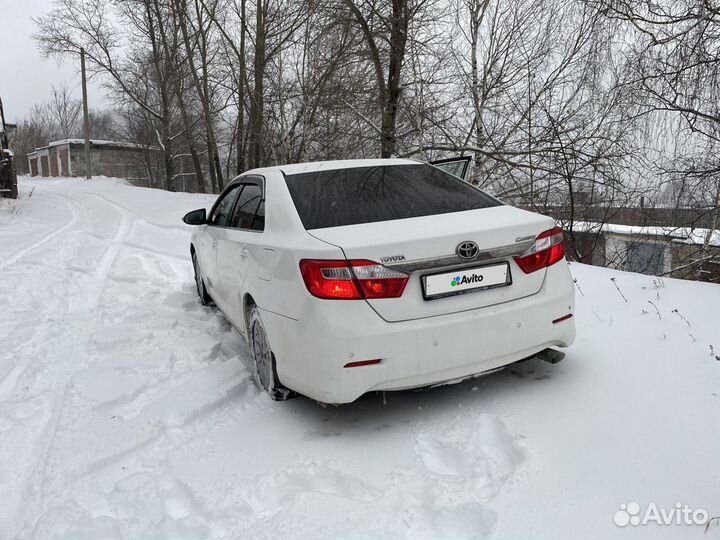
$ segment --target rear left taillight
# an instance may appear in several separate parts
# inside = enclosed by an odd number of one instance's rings
[[[325,299],[363,299],[396,298],[401,296],[409,278],[408,274],[388,268],[376,262],[368,260],[313,260],[305,259],[300,261],[300,270],[307,289],[314,296]]]
[[[524,273],[529,274],[536,271],[550,266],[563,259],[565,255],[565,249],[563,232],[561,228],[555,226],[555,228],[545,231],[537,236],[533,245],[521,256],[515,257],[515,261],[520,268]]]

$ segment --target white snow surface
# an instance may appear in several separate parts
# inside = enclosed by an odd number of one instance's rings
[[[211,204],[212,197],[138,188],[109,179],[20,179],[20,198],[0,206],[0,539],[85,540],[130,539],[435,539],[720,538],[720,525],[642,526],[616,527],[612,518],[622,503],[653,503],[669,509],[679,502],[720,516],[720,363],[710,352],[720,355],[720,286],[650,277],[575,264],[570,265],[579,287],[576,320],[579,337],[563,362],[554,366],[531,360],[471,381],[422,391],[369,395],[346,407],[325,407],[304,398],[276,404],[252,385],[245,342],[215,309],[199,305],[192,280],[188,243],[191,229],[180,221],[186,211]]]

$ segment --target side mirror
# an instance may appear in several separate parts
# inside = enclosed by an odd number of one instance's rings
[[[189,225],[202,225],[207,223],[206,215],[206,211],[204,208],[188,212],[183,218],[183,222]]]

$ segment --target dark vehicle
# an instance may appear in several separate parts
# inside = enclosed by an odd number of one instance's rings
[[[0,101],[0,197],[16,199],[18,194],[17,185],[17,176],[14,157],[9,145],[9,128],[14,127],[6,123],[1,99]]]

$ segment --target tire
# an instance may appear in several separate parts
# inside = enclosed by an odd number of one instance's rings
[[[258,308],[254,305],[250,308],[248,328],[249,336],[248,340],[253,358],[253,378],[258,389],[266,391],[273,401],[286,401],[295,395],[280,383],[277,375],[276,360],[260,317]]]
[[[207,291],[203,280],[196,254],[194,251],[192,254],[192,260],[194,272],[194,277],[196,286],[196,290],[199,298],[202,305],[207,306],[213,305],[214,303]]]
[[[0,198],[4,198],[17,199],[18,195],[17,184],[17,178],[14,159],[10,158],[7,163],[0,165],[0,189],[6,189],[10,191],[4,192],[0,191]],[[0,149],[0,159],[3,159],[4,154]]]
[[[15,199],[19,198],[18,197],[17,174],[15,159],[11,160],[11,183],[12,181],[10,198]]]

